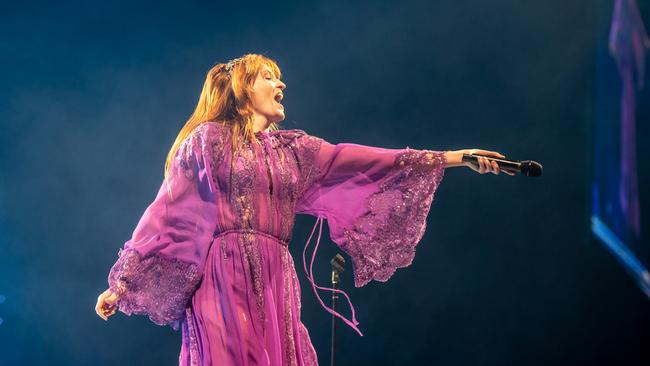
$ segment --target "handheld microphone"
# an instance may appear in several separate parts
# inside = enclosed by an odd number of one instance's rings
[[[543,168],[541,164],[532,160],[516,161],[505,160],[487,156],[475,154],[463,154],[462,161],[465,162],[470,162],[479,165],[478,161],[478,157],[485,157],[490,161],[494,161],[498,164],[500,169],[506,171],[513,173],[520,173],[526,176],[533,177],[538,177],[542,175]]]

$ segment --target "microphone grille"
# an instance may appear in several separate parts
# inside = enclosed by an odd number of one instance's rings
[[[542,165],[534,161],[526,160],[528,161],[522,161],[521,164],[521,173],[526,176],[533,177],[538,177],[542,175],[543,168]]]

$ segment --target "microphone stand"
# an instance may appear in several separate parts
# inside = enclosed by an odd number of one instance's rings
[[[338,289],[338,286],[340,278],[340,273],[344,272],[345,259],[338,253],[330,262],[332,266],[332,273],[331,277],[332,289]],[[330,366],[335,366],[335,347],[336,325],[336,316],[332,313],[331,330],[331,341]],[[338,293],[332,290],[332,310],[336,311],[336,302],[338,298]]]

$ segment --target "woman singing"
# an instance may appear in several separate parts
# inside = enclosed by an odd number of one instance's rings
[[[410,149],[388,149],[348,143],[333,144],[299,130],[281,130],[276,127],[285,117],[282,101],[285,88],[279,68],[274,61],[262,55],[249,54],[224,64],[218,64],[209,71],[195,111],[180,131],[167,157],[164,180],[156,197],[144,212],[130,240],[126,242],[109,274],[109,288],[98,297],[96,313],[105,320],[119,310],[126,314],[146,314],[156,324],[182,328],[181,365],[317,365],[317,356],[301,318],[300,289],[293,260],[288,249],[296,213],[317,216],[317,225],[327,218],[331,239],[352,259],[355,285],[359,288],[372,280],[387,281],[397,268],[408,266],[412,262],[417,244],[423,235],[430,206],[446,167],[467,166],[480,173],[500,173],[499,165],[480,157],[478,167],[461,162],[463,152],[503,158],[500,153],[482,150],[435,151]],[[327,307],[320,303],[360,333],[354,315],[349,320]],[[313,275],[308,275],[316,293]]]

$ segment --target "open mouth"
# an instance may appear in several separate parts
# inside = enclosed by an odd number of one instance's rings
[[[281,102],[283,98],[283,93],[281,92],[279,93],[274,96],[274,100],[279,104],[281,104]]]

